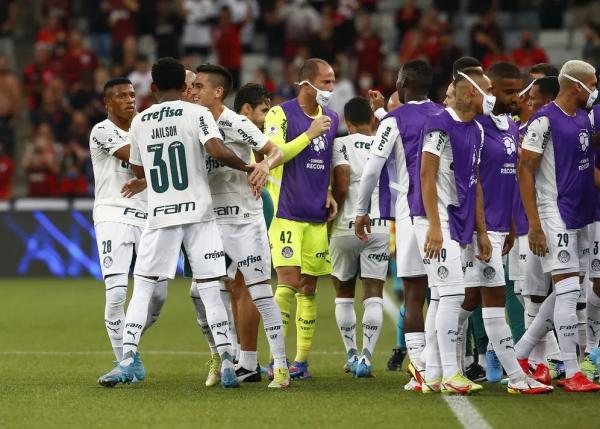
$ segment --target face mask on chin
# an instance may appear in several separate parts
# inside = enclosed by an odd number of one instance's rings
[[[597,98],[598,96],[598,90],[596,87],[593,91],[588,88],[584,83],[579,80],[565,73],[561,75],[572,81],[577,83],[588,92],[589,96],[588,97],[585,108],[587,109],[591,109],[593,104]]]
[[[305,83],[311,86],[316,92],[316,102],[322,107],[326,107],[330,103],[333,92],[331,91],[321,90],[317,88],[312,84],[308,81],[304,80],[306,81],[299,82],[298,85],[301,85]]]
[[[496,100],[496,96],[486,94],[479,86],[478,84],[467,75],[462,72],[458,72],[458,75],[460,75],[470,82],[475,88],[483,97],[482,107],[483,115],[488,116],[492,113]]]

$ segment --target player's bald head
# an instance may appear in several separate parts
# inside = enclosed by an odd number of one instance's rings
[[[323,71],[327,69],[332,69],[328,62],[319,58],[310,58],[305,61],[299,70],[298,78],[298,82],[307,81],[313,82],[317,76]]]

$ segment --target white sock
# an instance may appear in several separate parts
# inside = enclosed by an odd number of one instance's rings
[[[127,293],[128,278],[127,274],[119,274],[110,276],[105,279],[105,310],[104,315],[105,325],[111,345],[117,361],[121,362],[123,353],[123,330],[125,315],[125,304]]]
[[[240,355],[239,364],[245,369],[254,371],[257,367],[258,364],[257,359],[257,351],[247,351],[241,350]]]
[[[240,348],[237,335],[237,331],[234,317],[232,307],[231,293],[225,289],[220,290],[221,299],[225,308],[227,312],[227,316],[229,324],[230,337],[232,350],[234,357],[234,361],[239,361]]]
[[[405,333],[405,339],[407,350],[408,355],[411,362],[415,367],[419,371],[423,371],[425,365],[421,358],[423,351],[425,347],[425,332],[413,332],[411,333]]]
[[[347,355],[348,359],[357,354],[356,333],[356,313],[354,307],[354,298],[335,298],[335,316],[337,324]]]
[[[577,316],[576,311],[577,303],[580,292],[579,280],[577,276],[573,276],[562,280],[555,284],[556,302],[554,308],[554,323],[556,327],[559,345],[563,362],[565,367],[566,378],[570,378],[579,370],[576,351],[577,341]]]
[[[137,351],[140,340],[148,315],[148,307],[152,297],[157,282],[140,276],[134,276],[134,286],[133,293],[126,312],[123,340],[123,352],[124,364],[128,365],[133,362],[133,356]]]
[[[490,344],[512,383],[525,379],[525,375],[518,362],[515,353],[514,345],[511,332],[505,317],[505,309],[502,307],[484,307],[482,310],[482,316],[486,333],[489,339],[489,348]]]
[[[525,300],[523,295],[522,294],[523,281],[519,280],[515,280],[517,281],[514,281],[514,292],[515,296],[519,302],[520,302],[523,307],[525,306]]]
[[[582,360],[588,350],[586,349],[587,341],[587,334],[586,336],[587,325],[586,321],[587,317],[586,309],[585,307],[576,311],[577,317],[577,329],[578,333],[577,338],[577,342],[579,355],[579,359]]]
[[[434,380],[442,377],[442,366],[440,356],[437,336],[436,323],[437,313],[439,305],[439,293],[437,287],[430,287],[430,300],[425,321],[425,339],[426,339],[424,352],[426,372],[425,380],[430,382]]]
[[[371,364],[373,353],[381,331],[383,320],[383,299],[379,297],[372,297],[363,301],[364,309],[362,324],[363,337],[362,358],[366,358],[367,364]]]
[[[465,358],[464,363],[465,367],[469,367],[470,365],[474,363],[474,357],[471,355],[467,356],[465,356]]]
[[[528,329],[537,315],[542,304],[541,303],[533,302],[530,297],[527,297],[525,304],[525,325],[526,329]],[[530,363],[534,364],[545,363],[545,336],[543,336],[538,342],[533,349],[530,354],[529,359]]]
[[[206,310],[204,305],[201,299],[195,282],[192,281],[190,289],[190,297],[195,308],[196,314],[197,323],[209,346],[211,354],[217,354],[217,351],[210,327],[206,318]]]
[[[285,344],[285,339],[283,333],[283,325],[281,313],[274,299],[271,285],[265,284],[260,284],[249,287],[249,292],[263,320],[263,325],[269,344],[270,349],[274,362],[274,368],[287,368]]]
[[[587,337],[587,351],[590,352],[599,345],[600,339],[600,297],[594,292],[592,288],[589,288],[587,292],[587,303],[586,307],[587,315],[587,324],[588,328]]]
[[[440,300],[435,323],[436,327],[438,343],[443,370],[443,375],[444,379],[451,377],[458,371],[457,342],[458,332],[458,318],[461,306],[464,301],[464,287],[455,288],[450,286],[445,286],[440,291]]]
[[[557,339],[555,334],[553,330],[552,330],[547,333],[545,337],[546,349],[546,359],[561,360],[561,354]]]
[[[149,304],[148,313],[145,327],[144,332],[148,330],[158,319],[160,315],[162,309],[167,298],[168,292],[168,280],[157,281],[154,291],[153,295]]]
[[[466,336],[465,334],[468,327],[468,319],[472,312],[464,309],[461,307],[459,311],[458,322],[458,330],[457,349],[457,353],[459,366],[464,372],[465,366],[466,344],[465,338]]]
[[[522,337],[515,346],[515,351],[518,359],[529,359],[532,351],[541,339],[548,332],[554,330],[554,306],[556,298],[555,292],[552,292],[545,300],[540,307],[538,314],[534,319]]]
[[[482,354],[478,354],[478,363],[485,371],[487,367],[487,361],[486,354],[484,353]],[[489,347],[489,343],[488,341],[488,345]]]
[[[223,281],[212,281],[204,283],[196,283],[199,294],[206,310],[206,317],[215,343],[215,347],[220,356],[222,364],[222,369],[233,368],[233,354],[231,340],[231,336],[227,312],[221,298],[220,290],[223,286]]]

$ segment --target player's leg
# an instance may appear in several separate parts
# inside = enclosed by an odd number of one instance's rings
[[[591,282],[586,291],[587,328],[586,351],[590,353],[587,357],[596,368],[596,370],[600,370],[600,351],[599,347],[600,337],[600,222],[596,222],[589,227],[590,240],[589,275]]]
[[[225,280],[222,288],[220,291],[221,299],[223,303],[225,310],[226,308],[229,324],[230,338],[234,360],[234,364],[239,361],[240,353],[240,349],[239,342],[237,334],[236,320],[234,316],[231,289],[232,285],[230,280]],[[235,263],[233,263],[233,268],[235,268]],[[232,277],[236,276],[232,273]]]
[[[426,345],[423,352],[425,364],[425,374],[422,384],[422,392],[425,393],[439,392],[442,379],[442,368],[437,337],[437,333],[435,324],[439,302],[439,297],[438,288],[432,285],[430,281],[430,301],[428,307],[424,326],[426,339]]]

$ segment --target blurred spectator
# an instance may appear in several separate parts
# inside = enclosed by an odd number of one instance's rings
[[[265,67],[259,67],[255,72],[253,77],[252,82],[260,84],[264,86],[269,94],[274,94],[276,87],[275,82],[271,78],[267,68]]]
[[[183,35],[183,45],[185,54],[196,54],[201,56],[203,62],[209,54],[212,38],[212,24],[216,21],[217,15],[217,9],[213,0],[184,0],[183,4],[186,20]]]
[[[108,24],[111,29],[112,37],[112,56],[113,62],[118,63],[123,62],[123,60],[132,55],[130,51],[133,43],[135,46],[135,14],[139,9],[139,0],[107,0],[109,13]]]
[[[241,69],[242,53],[240,34],[241,28],[247,20],[252,19],[252,15],[248,15],[245,21],[234,23],[231,18],[231,12],[228,6],[224,6],[220,8],[219,18],[219,22],[215,30],[214,36],[214,40],[218,63],[228,69],[232,76],[233,80],[233,88],[237,89],[239,85]],[[247,11],[251,14],[251,10]]]
[[[42,101],[41,106],[32,113],[32,121],[35,127],[39,127],[42,124],[48,124],[51,128],[53,137],[60,142],[65,142],[70,124],[70,117],[63,104],[64,100],[64,84],[62,80],[55,78],[43,90]]]
[[[471,55],[483,62],[484,57],[489,54],[496,56],[504,50],[504,43],[502,31],[496,22],[496,9],[490,9],[489,11],[481,15],[479,20],[471,29]]]
[[[4,143],[7,154],[12,155],[14,151],[15,135],[18,124],[20,119],[22,94],[20,81],[14,73],[10,70],[8,59],[4,56],[0,56],[0,141]]]
[[[548,57],[545,50],[535,44],[533,33],[526,31],[521,34],[521,45],[512,51],[512,58],[515,65],[523,71],[528,69],[535,64],[548,62]]]
[[[330,63],[332,63],[335,57],[336,51],[336,47],[334,39],[333,22],[329,16],[325,16],[321,18],[321,26],[317,34],[310,40],[309,46],[310,56],[320,58]]]
[[[59,195],[58,180],[58,175],[60,171],[60,166],[52,137],[52,132],[48,124],[42,124],[38,129],[32,142],[26,144],[25,151],[22,161],[22,167],[26,173],[27,187],[28,188],[27,195],[30,197],[54,197]]]
[[[539,18],[540,28],[545,29],[559,29],[563,27],[563,16],[567,4],[567,0],[541,0],[537,8],[539,12]]]
[[[0,142],[0,200],[6,200],[11,198],[12,194],[12,176],[14,171],[14,167],[13,158],[9,155],[6,152],[4,143]]]
[[[381,40],[377,34],[373,31],[371,19],[370,15],[366,14],[359,15],[357,27],[359,35],[355,43],[355,48],[357,56],[357,75],[366,72],[375,78],[379,76],[380,72],[380,67],[383,60],[381,52]]]
[[[151,69],[151,64],[147,57],[141,55],[136,59],[135,68],[127,77],[132,82],[136,95],[136,107],[138,111],[141,111],[148,107],[151,103],[151,86],[152,82]],[[119,74],[112,74],[115,76],[119,76]]]
[[[404,37],[409,31],[415,29],[419,22],[421,15],[421,10],[416,5],[416,0],[404,0],[402,6],[397,10],[395,18],[396,28],[398,32],[398,43],[401,44]]]
[[[67,144],[63,146],[63,151],[61,163],[60,193],[64,196],[85,196],[88,192],[88,183],[93,183],[93,177],[88,142],[90,129],[87,116],[82,111],[74,111]]]
[[[45,43],[50,46],[54,46],[57,42],[64,42],[66,39],[66,30],[61,18],[61,15],[57,12],[53,12],[47,17],[46,21],[38,31],[36,37],[36,42],[40,42]]]
[[[447,26],[440,18],[437,9],[433,8],[426,9],[421,17],[418,27],[408,32],[405,37],[400,52],[400,62],[404,63],[408,61],[420,58],[427,60],[433,66],[437,64],[441,41],[441,35]]]
[[[337,20],[337,24],[334,32],[335,36],[336,46],[340,47],[340,51],[347,50],[343,47],[347,47],[351,48],[354,44],[357,34],[355,24],[355,17],[360,8],[360,3],[356,0],[340,0],[338,3],[338,7],[336,11]]]
[[[170,0],[157,0],[156,5],[156,24],[154,28],[154,34],[157,46],[157,58],[170,57],[179,58],[181,53],[180,50],[180,42],[182,35],[182,31],[185,20],[185,13],[180,1],[176,1],[176,7],[172,9]]]
[[[584,33],[585,43],[582,54],[583,59],[593,65],[597,71],[600,70],[600,24],[594,22],[588,19],[583,30]]]
[[[10,68],[14,70],[15,64],[14,48],[13,39],[13,33],[16,26],[18,6],[15,0],[0,0],[0,55],[6,56]]]
[[[232,22],[241,22],[245,23],[242,27],[240,36],[244,52],[251,52],[255,29],[255,19],[247,19],[248,15],[257,18],[260,14],[260,9],[257,0],[219,0],[220,6],[228,6],[232,14]]]
[[[109,16],[109,0],[100,0],[96,1],[83,2],[87,8],[87,14],[89,30],[89,36],[90,48],[99,58],[105,62],[109,61],[111,57],[111,35],[110,28],[108,24]]]
[[[51,63],[51,50],[50,45],[42,42],[37,42],[34,47],[34,53],[33,62],[27,65],[24,70],[23,76],[25,93],[27,97],[27,103],[28,109],[31,113],[40,106],[42,98],[42,91],[56,75]]]
[[[463,52],[461,48],[456,45],[453,30],[447,29],[442,35],[440,41],[440,47],[438,59],[436,66],[434,68],[434,72],[431,92],[429,97],[433,100],[443,99],[448,85],[452,78],[452,70],[454,61],[463,56]]]
[[[336,80],[334,84],[333,94],[328,107],[340,115],[340,118],[343,118],[344,107],[347,102],[356,96],[356,92],[353,81],[348,78],[349,74],[348,59],[344,54],[339,54],[333,66],[335,74]],[[342,121],[338,130],[338,133],[342,134],[348,131],[346,124]]]
[[[320,27],[320,17],[316,10],[309,4],[307,0],[294,0],[289,4],[285,5],[282,9],[282,15],[286,22],[284,52],[284,56],[289,59],[294,58],[299,48],[306,45],[310,39]]]
[[[69,33],[68,40],[68,45],[60,67],[61,72],[61,76],[65,81],[68,91],[72,91],[76,89],[86,77],[91,77],[98,64],[97,56],[84,44],[83,36],[79,31],[73,30]]]
[[[265,34],[267,42],[267,56],[270,58],[278,58],[283,57],[285,36],[285,22],[283,17],[284,15],[285,0],[266,0],[260,4],[263,9],[263,19],[265,27]]]
[[[296,97],[297,91],[297,87],[296,83],[298,79],[299,66],[293,63],[287,63],[284,70],[284,78],[278,85],[273,98],[272,103],[273,105],[278,104],[275,100],[285,101]]]

